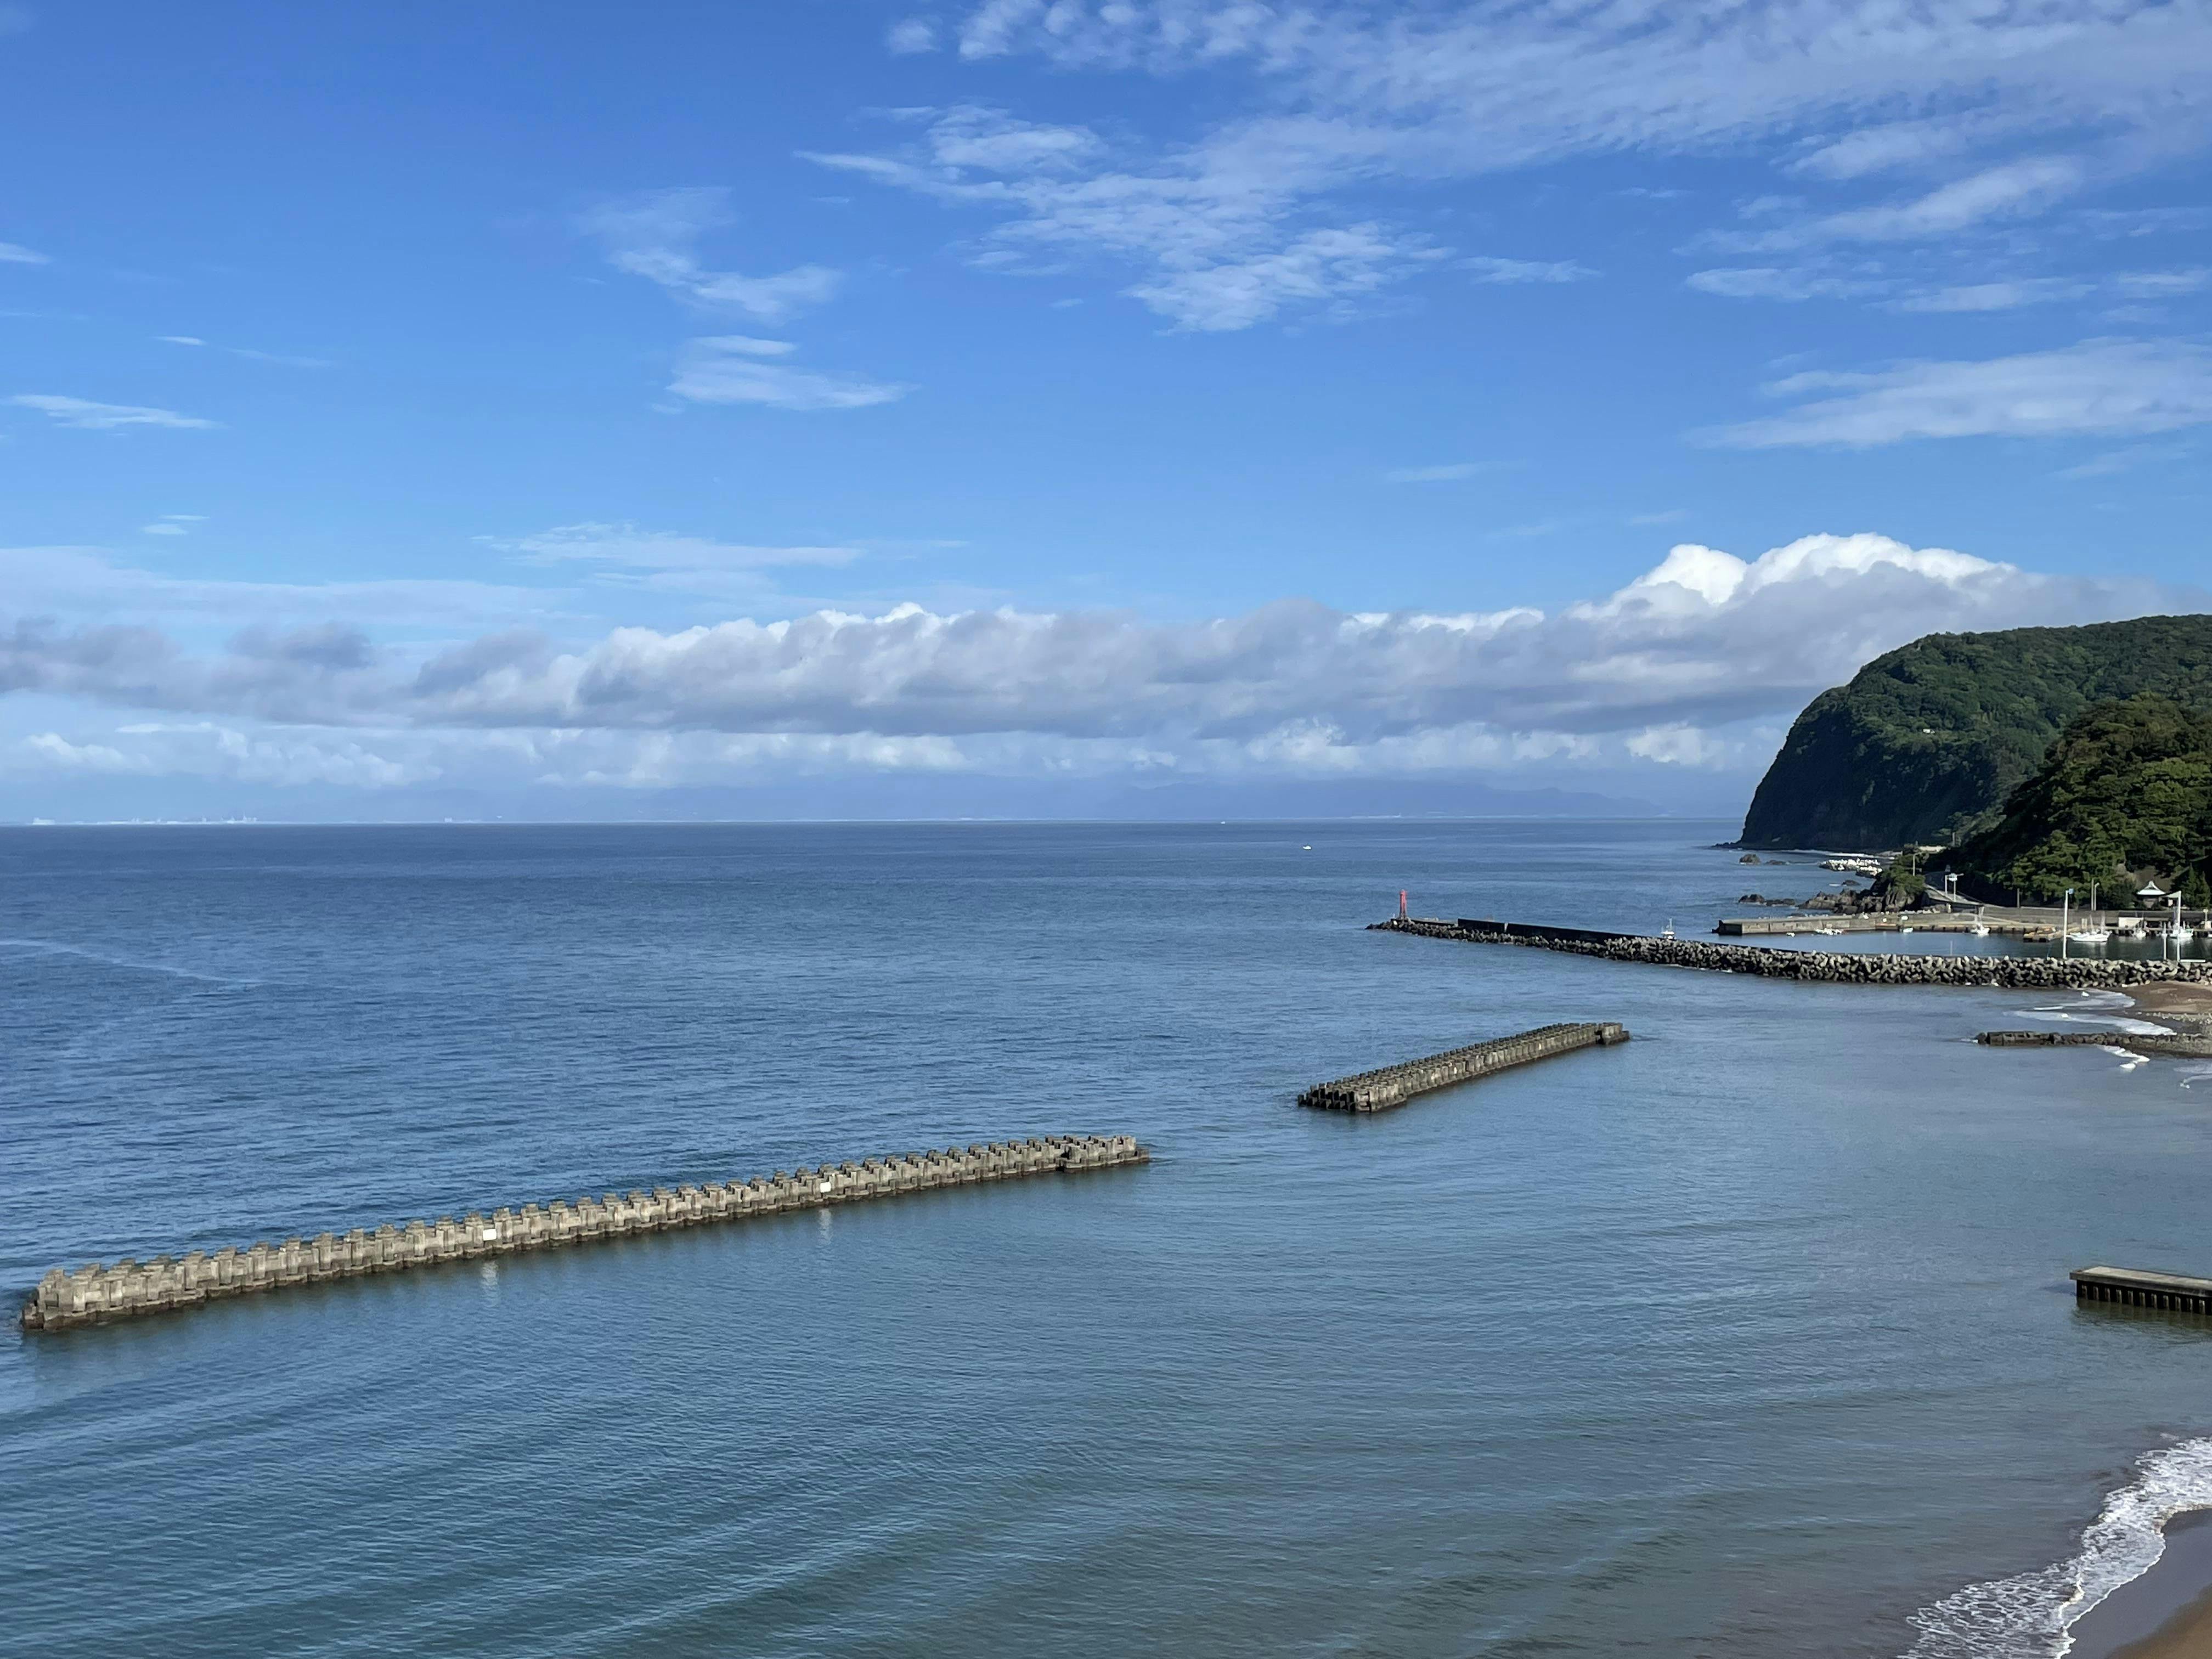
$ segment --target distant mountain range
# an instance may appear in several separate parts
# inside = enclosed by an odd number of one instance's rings
[[[1914,844],[1954,845],[1996,830],[2014,792],[2034,778],[2063,729],[2094,707],[2150,695],[2186,711],[2212,714],[2212,616],[2194,615],[1979,634],[1930,635],[1870,662],[1845,685],[1822,693],[1800,714],[1755,793],[1741,833],[1746,848],[1892,848]],[[2072,779],[2098,746],[2158,750],[2171,720],[2147,703],[2069,752],[2067,777]],[[2034,842],[2053,832],[2056,822],[2025,818],[2012,824],[2002,863],[2009,868]],[[2051,813],[2060,781],[2045,778],[2046,791],[2022,810]],[[1996,868],[1994,842],[1975,860]]]

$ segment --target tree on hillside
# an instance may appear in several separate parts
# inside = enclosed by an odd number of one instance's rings
[[[2148,874],[2198,906],[2208,902],[2208,855],[2212,855],[2212,720],[2160,695],[2148,694],[2093,705],[2066,726],[2033,773],[2011,794],[1997,824],[1954,849],[1952,862],[1970,878],[2049,899],[2069,886],[2084,892],[2095,882],[2123,901],[2129,877]]]

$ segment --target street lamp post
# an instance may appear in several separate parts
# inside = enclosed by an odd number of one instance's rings
[[[2061,930],[2062,959],[2069,956],[2070,900],[2075,891],[2074,888],[2069,887],[2064,891],[2062,900],[2062,927]]]

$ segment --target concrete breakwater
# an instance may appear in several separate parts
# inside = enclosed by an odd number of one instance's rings
[[[1946,956],[1814,951],[1735,945],[1468,919],[1457,921],[1394,918],[1371,926],[1370,930],[1401,932],[1443,939],[1536,948],[1610,959],[1808,981],[1887,985],[1946,985],[2032,990],[2073,988],[2117,988],[2162,982],[2212,982],[2212,962],[2094,959],[2011,956]]]
[[[196,1306],[212,1299],[363,1275],[890,1196],[929,1188],[1147,1163],[1151,1153],[1130,1136],[1050,1137],[870,1158],[726,1183],[711,1182],[520,1206],[364,1230],[204,1252],[49,1271],[24,1303],[20,1318],[25,1329],[49,1331]]]
[[[1314,1085],[1297,1097],[1302,1107],[1373,1113],[1398,1106],[1419,1094],[1458,1084],[1520,1065],[1593,1046],[1609,1045],[1628,1040],[1629,1033],[1618,1023],[1556,1023],[1510,1037],[1490,1041]]]
[[[2077,1299],[2103,1301],[2197,1313],[2212,1312],[2212,1279],[2144,1270],[2122,1269],[2100,1266],[2075,1270],[2069,1275],[2075,1285]]]
[[[2147,1055],[2180,1058],[2203,1058],[2212,1052],[2204,1039],[2191,1036],[2112,1031],[1992,1030],[1977,1034],[1978,1043],[1998,1047],[2091,1047],[2124,1049]]]

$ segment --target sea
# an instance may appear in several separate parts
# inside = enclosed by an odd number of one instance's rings
[[[2156,1558],[2165,1519],[2212,1504],[2212,1320],[2075,1303],[2066,1272],[2092,1262],[2207,1271],[2212,1077],[2110,1050],[1982,1048],[1979,1029],[2124,1018],[2113,997],[1794,984],[1366,931],[1395,909],[1701,934],[1747,890],[1808,892],[1836,878],[1806,860],[1751,869],[1719,848],[1733,824],[1672,821],[1035,824],[19,828],[0,836],[0,1289],[19,1296],[47,1268],[1019,1135],[1128,1132],[1153,1149],[1149,1167],[971,1188],[310,1288],[58,1335],[0,1334],[0,1656],[2057,1656],[2075,1619]],[[1559,1019],[1621,1020],[1635,1036],[1359,1118],[1297,1109],[1306,1084]]]

